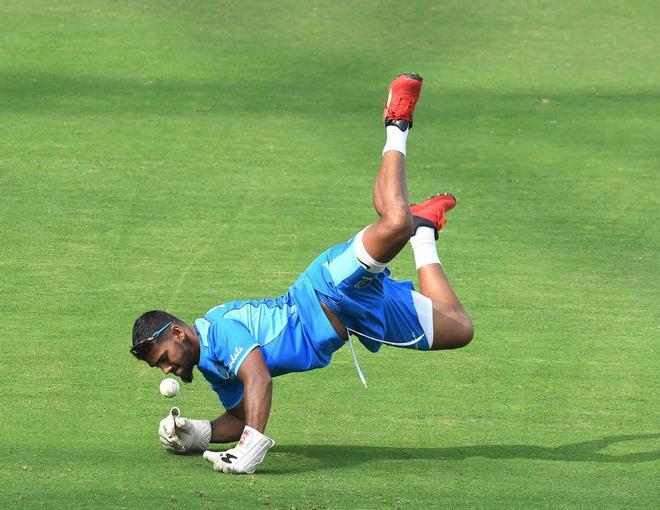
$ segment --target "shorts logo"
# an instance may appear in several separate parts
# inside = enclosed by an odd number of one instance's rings
[[[362,288],[368,286],[373,281],[374,277],[367,276],[363,276],[354,286],[354,288]]]

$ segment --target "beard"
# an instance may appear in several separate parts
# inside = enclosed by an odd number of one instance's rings
[[[185,363],[181,367],[181,372],[179,376],[183,382],[187,383],[191,383],[193,379],[193,371],[195,364],[193,357],[191,353],[187,353],[185,357]]]

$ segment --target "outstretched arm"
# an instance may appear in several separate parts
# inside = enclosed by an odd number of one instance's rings
[[[260,350],[258,348],[251,351],[241,365],[238,374],[244,385],[244,397],[239,405],[231,409],[211,423],[212,431],[211,443],[225,443],[239,440],[246,424],[263,433],[268,419],[272,400],[272,380]]]
[[[256,468],[262,461],[267,451],[275,444],[273,440],[263,434],[269,416],[272,398],[272,381],[263,356],[259,348],[255,348],[245,358],[238,371],[238,376],[244,384],[244,397],[241,406],[229,411],[213,423],[217,423],[217,440],[227,441],[229,436],[239,429],[240,424],[245,424],[238,444],[225,452],[205,451],[202,457],[213,464],[214,470],[229,473],[253,473]]]
[[[238,375],[244,386],[244,393],[243,406],[245,418],[245,424],[263,433],[269,416],[272,399],[272,379],[262,354],[260,348],[254,348],[247,356],[239,368]]]

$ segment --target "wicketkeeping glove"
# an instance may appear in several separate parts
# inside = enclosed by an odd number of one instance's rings
[[[185,453],[203,451],[207,448],[211,438],[211,423],[207,420],[192,420],[185,418],[180,415],[180,411],[177,407],[173,407],[168,415],[160,422],[159,431],[160,440],[164,448],[174,453]]]
[[[239,474],[254,473],[256,466],[262,462],[266,453],[275,443],[272,439],[266,436],[250,426],[246,426],[239,442],[235,447],[224,452],[204,451],[203,458],[212,463],[215,471],[227,473]]]

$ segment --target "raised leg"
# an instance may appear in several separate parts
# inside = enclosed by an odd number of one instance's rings
[[[383,263],[391,261],[407,243],[413,232],[413,222],[410,212],[405,173],[405,158],[401,152],[390,150],[383,155],[379,172],[374,187],[373,199],[375,208],[380,217],[378,221],[369,226],[364,233],[363,241],[366,251],[376,260]]]
[[[413,220],[410,212],[405,173],[406,140],[413,121],[413,112],[421,91],[423,80],[419,75],[412,73],[398,76],[391,84],[384,113],[384,123],[386,127],[387,139],[378,175],[374,186],[373,199],[374,207],[380,218],[377,222],[369,226],[363,234],[363,245],[370,257],[379,263],[384,264],[392,260],[406,244],[413,233]]]

